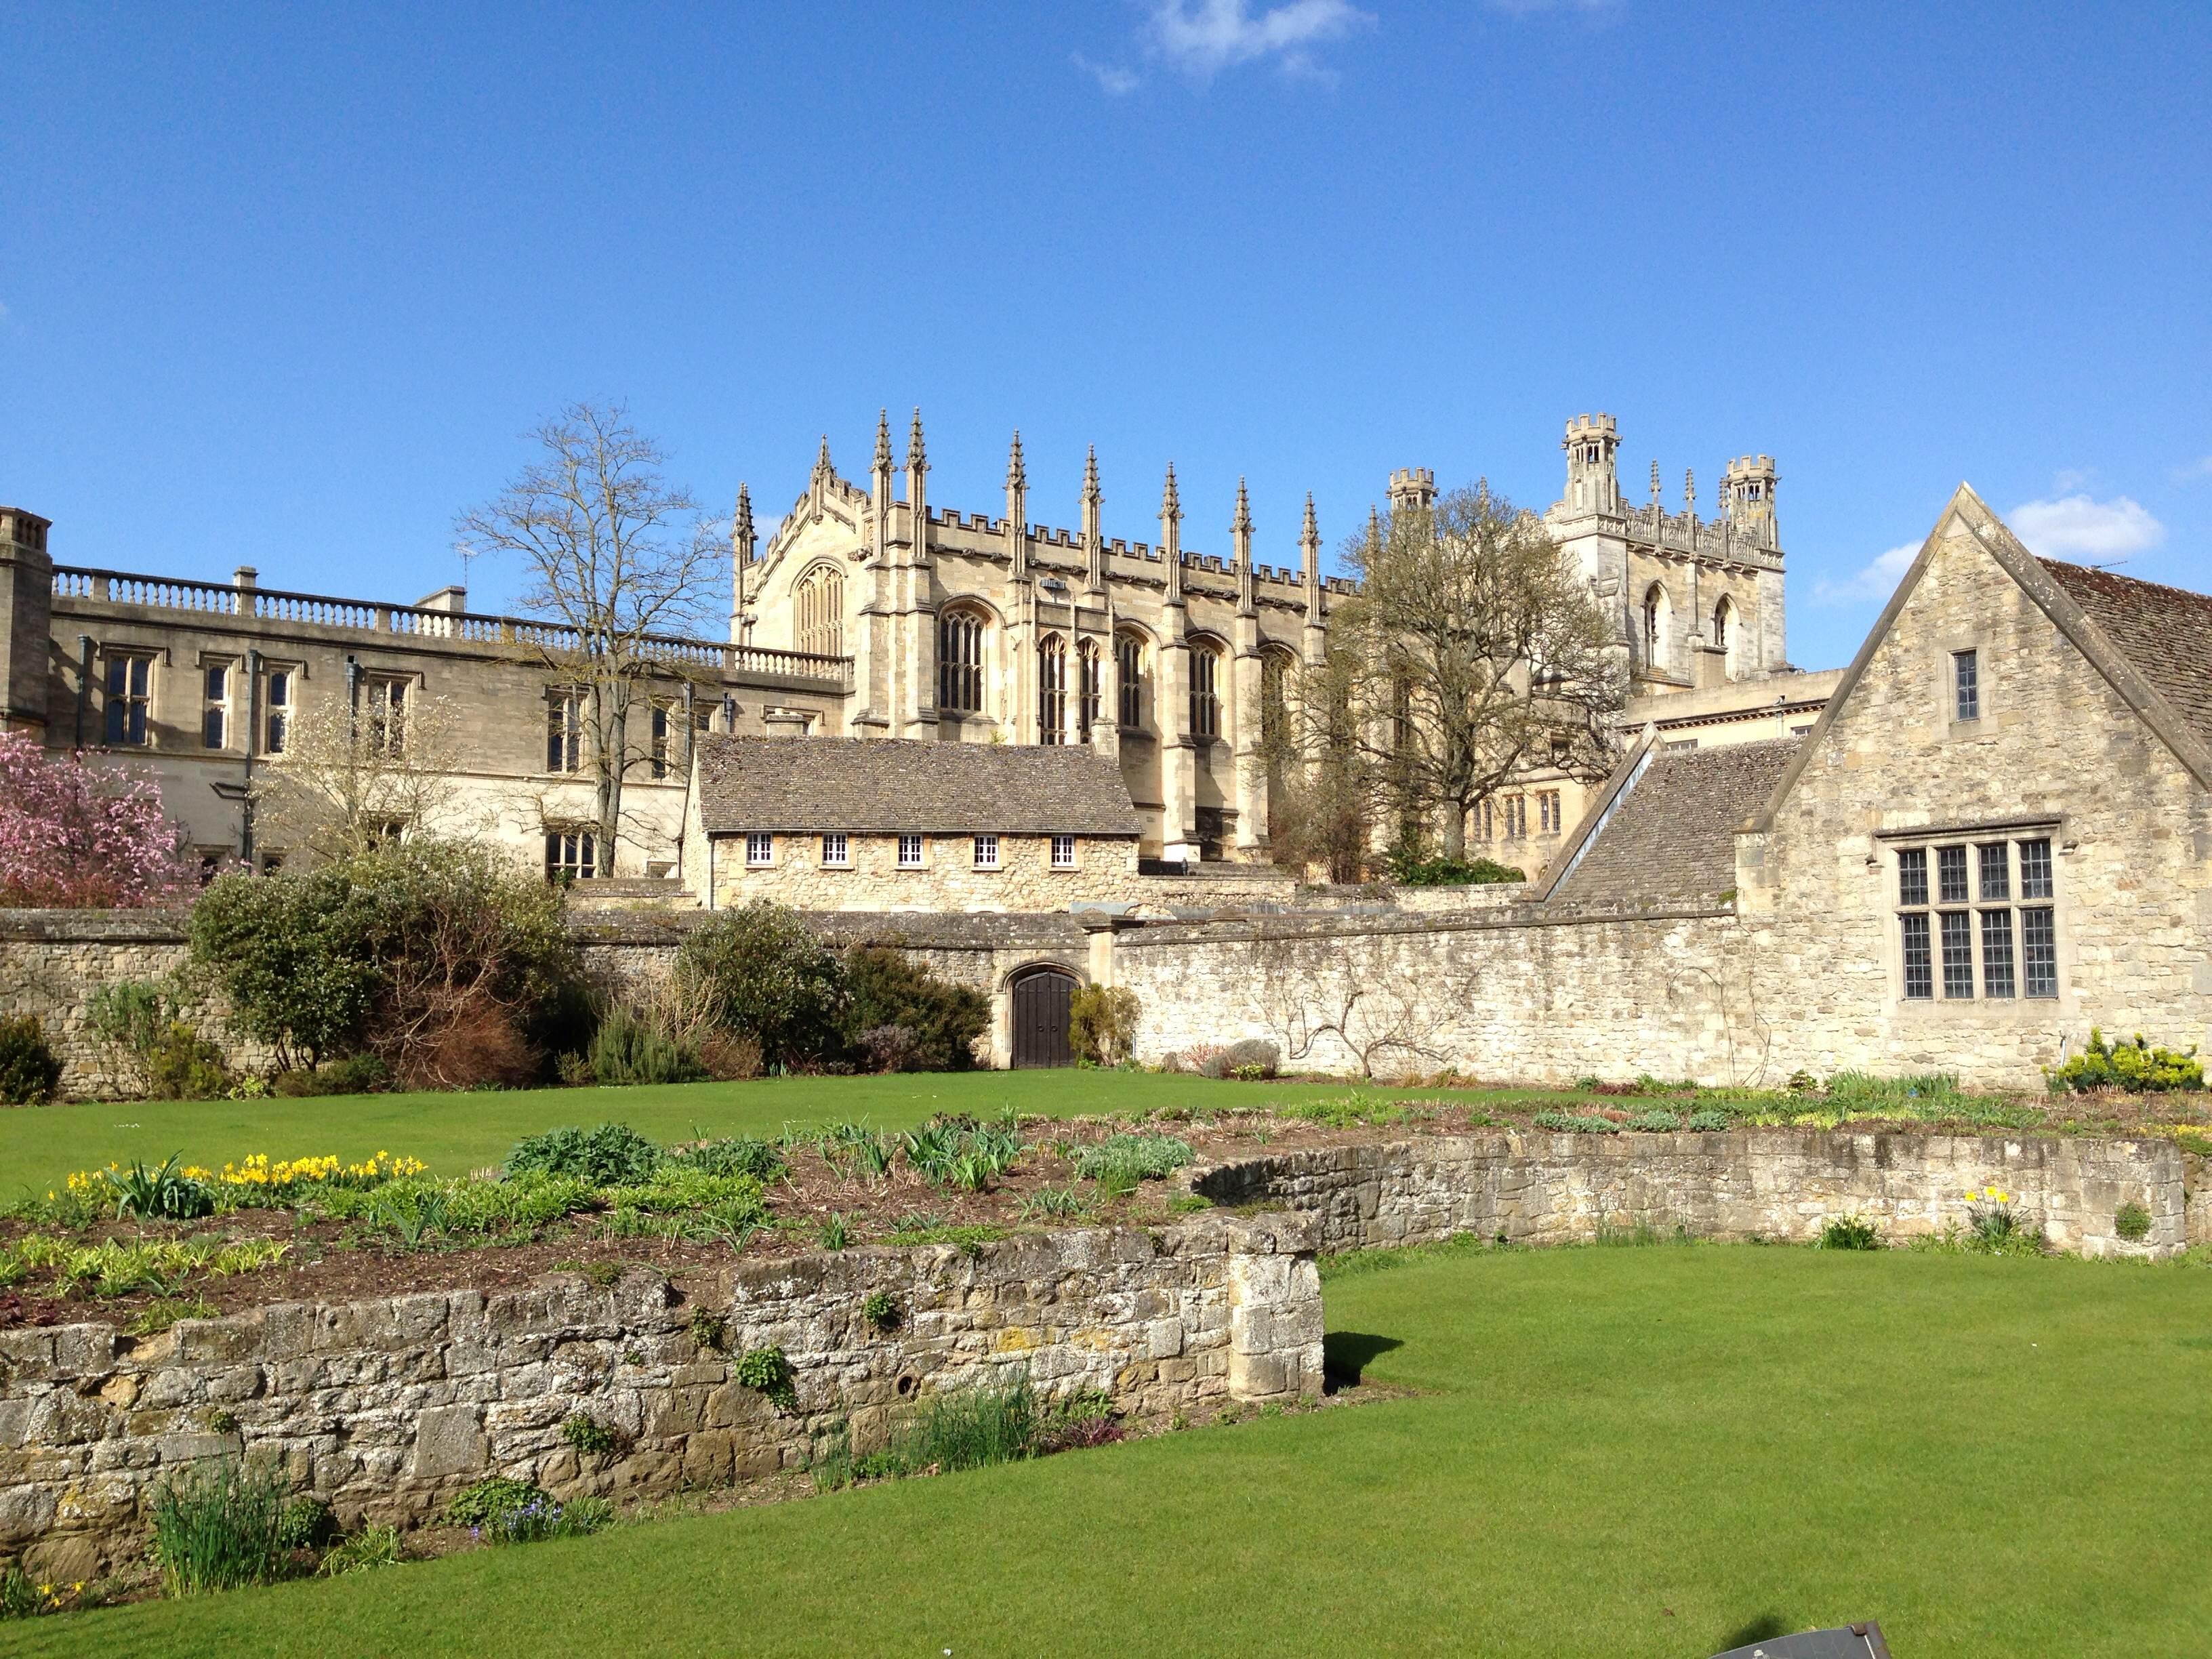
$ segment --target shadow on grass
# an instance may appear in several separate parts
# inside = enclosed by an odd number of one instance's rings
[[[1404,1346],[1401,1339],[1354,1332],[1329,1332],[1324,1335],[1324,1383],[1328,1391],[1360,1386],[1365,1365],[1379,1355]]]
[[[1796,1627],[1773,1612],[1760,1613],[1719,1639],[1717,1651],[1723,1655],[1758,1644],[1778,1639],[1791,1633]]]

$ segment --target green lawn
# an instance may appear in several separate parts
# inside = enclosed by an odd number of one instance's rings
[[[2194,1267],[1668,1245],[1449,1255],[1328,1283],[1334,1351],[1422,1396],[1174,1436],[1051,1460],[464,1557],[352,1578],[4,1626],[0,1647],[35,1655],[544,1655],[548,1653],[1035,1656],[1431,1654],[1691,1658],[1779,1631],[1876,1616],[1900,1659],[2202,1653],[2212,1601],[2194,1532],[2212,1492],[2212,1277]]]
[[[437,1173],[455,1174],[499,1162],[519,1137],[552,1127],[618,1120],[663,1141],[706,1135],[774,1134],[787,1125],[864,1118],[882,1127],[907,1127],[940,1110],[1070,1116],[1182,1106],[1255,1106],[1292,1098],[1344,1095],[1345,1084],[1239,1084],[1171,1075],[1073,1069],[848,1078],[807,1077],[675,1085],[209,1102],[90,1103],[0,1110],[0,1203],[33,1184],[54,1185],[73,1170],[139,1158],[157,1161],[176,1152],[211,1168],[258,1151],[276,1158],[332,1153],[354,1161],[381,1150],[422,1158]],[[1454,1097],[1460,1100],[1521,1098],[1530,1091]]]

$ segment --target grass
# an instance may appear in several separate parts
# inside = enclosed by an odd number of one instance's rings
[[[3,1202],[31,1183],[55,1186],[74,1170],[185,1153],[186,1163],[235,1158],[254,1150],[280,1156],[331,1152],[350,1163],[382,1150],[417,1158],[442,1175],[499,1164],[519,1139],[556,1127],[622,1121],[654,1140],[781,1133],[785,1128],[864,1119],[880,1130],[908,1129],[942,1110],[990,1119],[1003,1112],[1061,1117],[1176,1109],[1230,1109],[1343,1097],[1342,1083],[1237,1083],[1185,1076],[1069,1069],[847,1078],[813,1077],[632,1087],[161,1103],[82,1103],[0,1111],[0,1170],[7,1171]],[[1553,1097],[1537,1091],[1375,1091],[1371,1094],[1465,1102]]]
[[[2212,1603],[2192,1533],[2212,1450],[2212,1317],[2198,1267],[1739,1246],[1498,1251],[1466,1246],[1404,1254],[1389,1267],[1329,1279],[1332,1362],[1420,1395],[692,1518],[347,1578],[40,1620],[8,1630],[24,1656],[372,1655],[466,1650],[494,1659],[598,1648],[620,1608],[625,1653],[1200,1655],[1266,1650],[1320,1656],[1499,1654],[1683,1659],[1779,1632],[1873,1616],[1911,1659],[2008,1654],[2125,1655],[2199,1651]]]

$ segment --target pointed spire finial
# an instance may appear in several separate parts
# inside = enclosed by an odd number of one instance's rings
[[[1022,446],[1018,430],[1015,429],[1013,434],[1010,453],[1009,468],[1006,482],[1009,489],[1024,489],[1027,484]]]
[[[1252,522],[1249,514],[1246,480],[1240,475],[1235,515],[1231,527],[1233,532],[1250,532]]]
[[[1319,535],[1312,493],[1309,491],[1306,495],[1301,535],[1301,545],[1318,546]]]
[[[1096,502],[1101,499],[1099,479],[1094,445],[1088,447],[1084,483],[1083,499],[1087,501]]]
[[[879,409],[879,417],[874,458],[874,469],[877,472],[888,474],[892,469],[894,465],[893,453],[888,428],[887,408]]]
[[[917,405],[914,412],[909,435],[906,466],[908,471],[921,471],[927,470],[921,412]]]
[[[1167,465],[1161,512],[1162,520],[1181,520],[1182,514],[1174,465],[1171,460]]]
[[[748,487],[741,482],[738,488],[732,522],[732,549],[740,558],[750,559],[755,539],[755,530]]]
[[[1370,503],[1367,532],[1367,539],[1370,547],[1379,547],[1382,541],[1382,532],[1379,519],[1379,511],[1375,504]]]
[[[1685,478],[1685,512],[1694,518],[1696,513],[1697,502],[1693,469],[1686,469]]]
[[[835,475],[826,433],[822,435],[817,459],[813,470],[817,477],[828,477]]]
[[[1656,504],[1660,501],[1662,488],[1659,462],[1655,458],[1650,464],[1650,487],[1652,501]]]

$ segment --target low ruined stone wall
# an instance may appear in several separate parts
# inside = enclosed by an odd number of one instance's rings
[[[817,1438],[844,1425],[857,1450],[881,1445],[899,1409],[933,1391],[1026,1374],[1042,1394],[1098,1388],[1134,1415],[1318,1393],[1322,1376],[1322,1305],[1313,1255],[1319,1228],[1309,1217],[1202,1216],[1164,1230],[1084,1230],[1025,1236],[977,1248],[865,1249],[746,1263],[680,1297],[658,1273],[635,1267],[606,1289],[559,1273],[517,1291],[415,1294],[342,1306],[287,1304],[177,1327],[141,1340],[99,1322],[0,1333],[0,1562],[19,1559],[38,1578],[89,1578],[143,1545],[153,1488],[179,1465],[240,1453],[279,1459],[298,1490],[322,1496],[347,1520],[420,1523],[467,1484],[492,1474],[536,1480],[558,1495],[654,1496],[802,1468]],[[787,1413],[732,1376],[738,1354],[780,1347],[792,1366],[797,1406]],[[560,1431],[579,1411],[619,1432],[618,1452],[579,1456]],[[897,1304],[893,1328],[872,1327],[861,1306],[877,1291]],[[702,1310],[728,1322],[719,1349],[696,1340],[692,1320]]]
[[[2055,1249],[2091,1255],[2170,1255],[2187,1243],[2201,1220],[2180,1153],[2171,1141],[2033,1139],[1778,1129],[1707,1133],[1480,1133],[1278,1153],[1185,1172],[1190,1189],[1222,1205],[1279,1204],[1317,1219],[1323,1251],[1440,1241],[1463,1231],[1529,1245],[1591,1242],[1605,1228],[1686,1229],[1692,1237],[1810,1242],[1832,1218],[1856,1214],[1898,1241],[1967,1224],[1966,1192],[1994,1186],[2014,1196],[2015,1212],[2043,1230]],[[2151,1232],[2139,1243],[2118,1237],[2115,1214],[2130,1200],[2148,1210]]]

